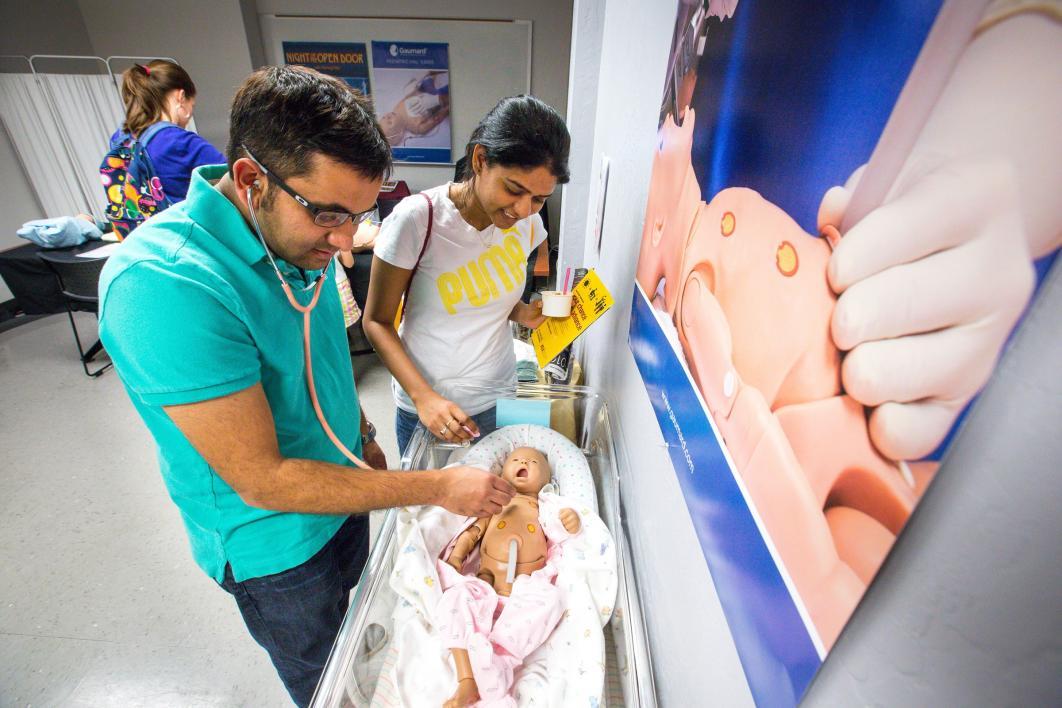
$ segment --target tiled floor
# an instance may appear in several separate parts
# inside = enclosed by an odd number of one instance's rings
[[[0,574],[0,706],[282,706],[291,704],[265,653],[249,638],[233,601],[196,567],[191,558],[182,524],[159,476],[153,443],[129,402],[113,369],[94,381],[82,373],[66,316],[52,316],[0,334]],[[382,445],[396,465],[392,404],[387,373],[373,355],[354,359],[364,408],[379,428]],[[94,318],[84,314],[78,324],[93,332]]]

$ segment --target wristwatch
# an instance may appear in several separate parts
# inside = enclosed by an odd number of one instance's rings
[[[362,444],[363,446],[367,445],[375,440],[376,434],[376,429],[373,423],[366,421],[368,430],[367,432],[362,434],[361,437]]]

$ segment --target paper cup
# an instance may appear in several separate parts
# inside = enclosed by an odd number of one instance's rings
[[[564,294],[559,291],[547,291],[541,293],[543,305],[542,312],[545,316],[563,318],[569,316],[571,311],[572,293]]]

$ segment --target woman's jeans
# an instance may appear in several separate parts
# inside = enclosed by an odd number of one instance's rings
[[[396,411],[396,420],[395,424],[400,456],[404,453],[416,429],[422,426],[417,415],[406,411],[399,407]],[[496,410],[494,406],[484,411],[471,417],[478,427],[481,437],[486,435],[496,429]]]

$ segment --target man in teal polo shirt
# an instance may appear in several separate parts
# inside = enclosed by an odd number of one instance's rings
[[[383,178],[390,169],[390,151],[366,101],[340,81],[300,67],[268,67],[253,74],[236,93],[231,114],[228,165],[198,168],[194,173],[186,201],[155,216],[136,229],[105,267],[100,284],[100,335],[131,400],[157,442],[162,475],[186,525],[196,563],[235,598],[252,636],[267,650],[295,703],[306,706],[311,698],[368,552],[368,510],[411,504],[438,504],[457,513],[480,516],[497,513],[514,490],[500,478],[472,468],[403,472],[357,470],[331,442],[319,422],[307,388],[302,315],[289,302],[277,276],[278,271],[302,307],[311,303],[318,274],[331,276],[335,251],[350,248],[357,224],[372,210]],[[310,317],[310,347],[317,398],[334,432],[344,444],[378,470],[387,464],[359,407],[337,289],[325,281]]]

